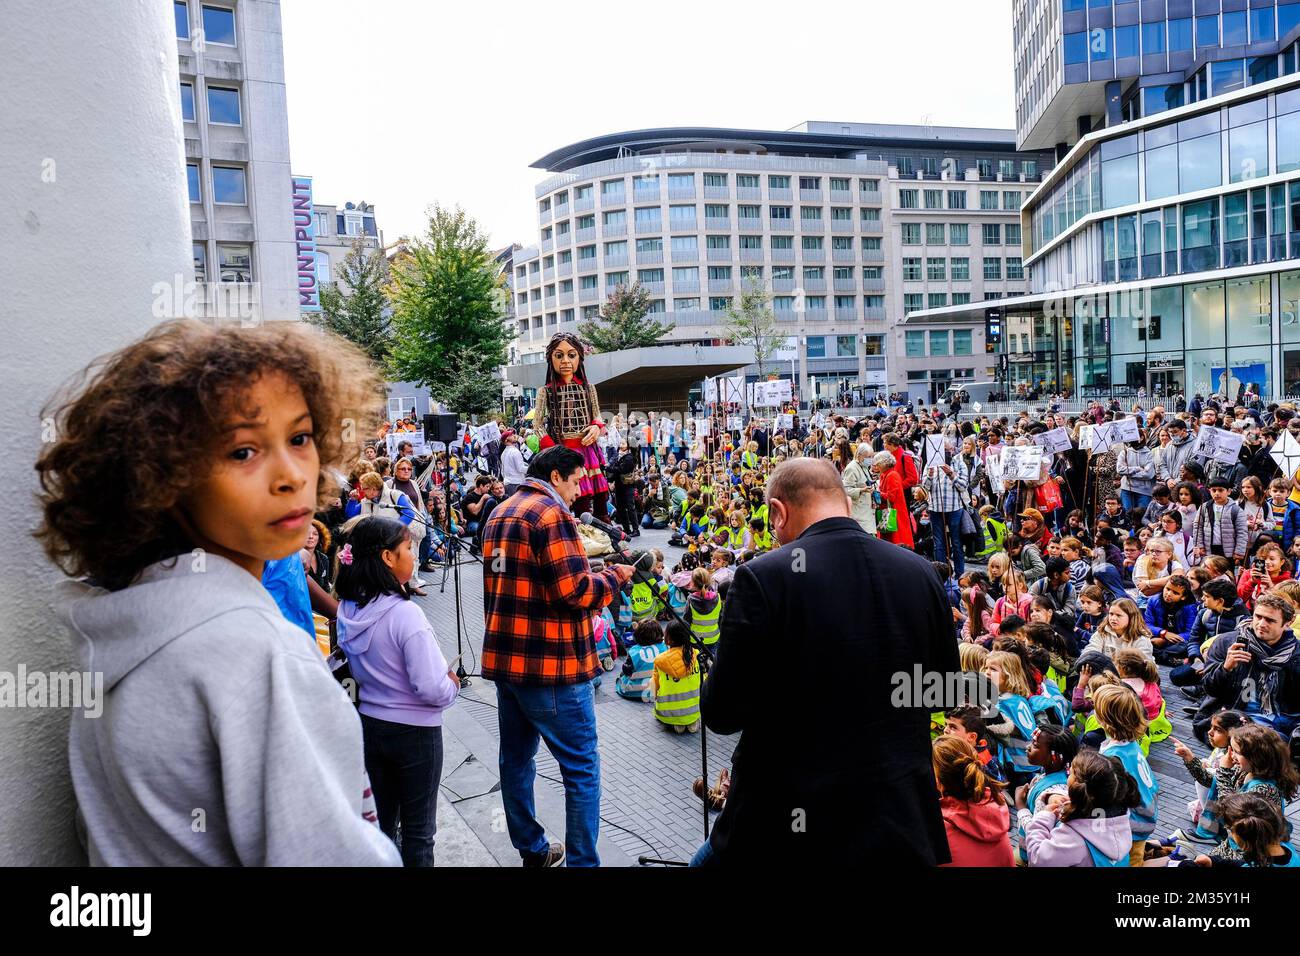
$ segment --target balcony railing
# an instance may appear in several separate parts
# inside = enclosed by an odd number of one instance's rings
[[[868,235],[879,235],[883,234],[883,220],[861,220],[861,233]]]
[[[602,265],[606,268],[620,267],[628,265],[629,260],[627,254],[608,255],[604,256],[602,260]]]
[[[761,231],[762,225],[762,219],[746,217],[737,219],[738,230],[742,232],[747,231],[751,231],[756,232]]]
[[[764,252],[761,248],[751,248],[743,247],[739,249],[739,257],[741,262],[763,262]]]
[[[694,232],[698,231],[698,222],[696,218],[684,218],[678,217],[669,219],[669,231],[675,233],[690,232]]]
[[[596,271],[598,267],[598,263],[596,258],[594,256],[586,258],[579,259],[577,263],[577,270],[579,274],[590,273]]]
[[[627,229],[626,220],[617,222],[602,224],[602,235],[607,238],[622,236],[626,235]]]
[[[673,294],[676,295],[687,293],[698,293],[700,290],[700,283],[698,279],[694,280],[675,280],[673,282]]]
[[[540,245],[540,248],[543,253],[551,252],[554,248],[555,243],[553,239],[549,238],[543,240]]]
[[[826,258],[825,249],[802,249],[802,260],[806,262],[823,262]]]
[[[734,287],[733,280],[729,279],[708,279],[708,288],[711,293],[718,292],[728,292],[732,291]]]
[[[581,243],[589,242],[595,240],[597,235],[596,227],[592,226],[583,228],[576,231],[574,238],[576,242]]]
[[[793,232],[797,230],[797,225],[793,219],[770,219],[770,230],[773,232]]]
[[[771,251],[771,257],[774,262],[793,262],[795,259],[795,253],[792,246],[787,248],[773,248]]]
[[[852,194],[851,190],[846,190],[832,189],[829,194],[831,202],[836,203],[848,203],[852,202]]]
[[[707,199],[730,199],[730,189],[726,186],[707,186],[703,186],[704,196]]]
[[[864,319],[868,321],[884,321],[886,318],[886,309],[883,307],[876,307],[863,307]]]
[[[657,188],[638,188],[633,191],[634,197],[634,201],[638,203],[651,202],[658,202],[660,198],[660,190]]]
[[[557,297],[559,306],[567,306],[572,304],[574,300],[574,292],[562,292]]]
[[[862,288],[864,292],[877,293],[884,293],[887,284],[883,278],[868,278],[862,280]]]
[[[575,212],[579,212],[591,210],[595,208],[595,200],[594,195],[588,197],[574,200],[573,208]]]
[[[636,260],[638,265],[661,264],[664,260],[662,249],[658,250],[645,250],[636,252]]]
[[[661,219],[656,219],[647,221],[639,220],[635,223],[635,231],[638,235],[643,234],[658,233],[663,231],[663,223]]]
[[[796,281],[792,278],[773,278],[772,285],[773,292],[782,293],[793,292],[796,286]]]
[[[850,233],[854,231],[854,224],[852,219],[831,219],[831,231],[838,233]]]
[[[872,263],[882,263],[886,260],[883,249],[863,249],[860,254],[862,261]]]
[[[731,227],[731,222],[729,218],[723,217],[706,217],[705,222],[706,230],[719,231],[729,231]]]
[[[772,201],[789,201],[793,199],[793,193],[792,189],[786,188],[769,188],[768,193],[768,198]]]
[[[554,239],[557,248],[570,246],[572,242],[572,231],[556,232]]]
[[[602,208],[617,208],[627,205],[627,193],[625,189],[620,189],[607,193],[602,193],[600,200]]]
[[[552,221],[554,213],[552,208],[548,208],[544,210],[539,210],[539,223],[543,225]]]
[[[794,323],[800,321],[803,313],[798,313],[791,309],[780,309],[773,311],[773,316],[777,322],[785,322]]]
[[[806,292],[825,292],[827,288],[827,284],[825,278],[805,278],[802,282],[802,286]]]
[[[806,189],[800,188],[800,200],[806,202],[822,202],[822,189]]]
[[[675,249],[671,250],[671,258],[673,262],[695,262],[699,261],[699,250],[698,249]]]
[[[600,292],[599,288],[581,288],[578,293],[578,301],[582,303],[586,303],[598,301]]]
[[[543,270],[542,275],[544,282],[549,282],[555,279],[555,267],[551,267]]]
[[[858,196],[858,202],[863,204],[874,205],[881,205],[883,201],[882,192],[877,190],[860,190]]]
[[[544,307],[549,309],[557,306],[557,297],[554,295],[544,296]]]
[[[720,247],[722,248],[709,247],[707,250],[707,257],[708,261],[731,261],[732,257],[732,251],[730,247]]]
[[[748,200],[757,201],[761,200],[762,196],[761,187],[736,187],[736,199],[742,201]]]
[[[665,283],[662,280],[658,281],[648,281],[640,283],[642,287],[647,293],[660,295],[664,293]]]
[[[856,281],[852,278],[833,278],[833,289],[837,292],[856,292],[857,288]]]
[[[694,186],[689,187],[669,187],[667,191],[669,200],[676,200],[693,199],[697,196]]]
[[[828,320],[828,311],[824,308],[811,308],[806,310],[804,314],[807,321],[816,322],[824,322]]]
[[[571,262],[561,263],[556,266],[556,272],[557,278],[569,276],[573,274],[573,266]]]
[[[811,219],[805,218],[800,220],[801,231],[805,233],[813,233],[820,234],[825,232],[825,220],[821,219]]]
[[[852,307],[845,307],[837,306],[834,310],[835,318],[837,322],[845,321],[846,322],[853,322],[857,321],[858,315],[857,309]]]

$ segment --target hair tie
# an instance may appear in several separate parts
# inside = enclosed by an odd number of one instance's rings
[[[343,546],[338,555],[338,559],[341,565],[350,566],[353,560],[353,554],[350,542],[349,543]]]

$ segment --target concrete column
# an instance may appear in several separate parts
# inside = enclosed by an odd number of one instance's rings
[[[48,430],[41,411],[60,385],[94,358],[119,347],[183,308],[176,295],[193,278],[173,8],[169,3],[88,3],[54,9],[43,0],[7,0],[0,52],[0,203],[6,217],[0,247],[7,297],[0,430],[8,439],[7,453],[0,456],[0,482],[12,492],[0,498],[0,524],[10,530],[5,561],[10,573],[0,575],[0,670],[54,673],[71,669],[70,636],[51,618],[53,584],[60,578],[28,533],[37,525],[35,457]],[[66,750],[70,711],[59,708],[0,708],[0,749],[6,764],[0,783],[0,866],[61,865],[84,860],[74,835],[74,805]]]

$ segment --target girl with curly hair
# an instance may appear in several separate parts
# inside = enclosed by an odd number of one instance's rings
[[[380,379],[359,349],[296,322],[249,328],[168,322],[99,362],[52,410],[58,435],[37,460],[44,520],[36,533],[50,558],[70,579],[57,609],[75,636],[80,669],[104,675],[103,716],[73,716],[68,756],[92,865],[397,865],[400,857],[377,826],[365,771],[360,720],[312,641],[285,618],[261,582],[265,565],[291,559],[297,566],[316,508],[339,493],[330,471],[360,454],[356,439],[372,432],[385,396]]]

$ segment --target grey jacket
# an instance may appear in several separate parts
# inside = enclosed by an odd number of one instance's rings
[[[396,848],[363,814],[369,801],[359,717],[311,638],[286,620],[258,579],[225,558],[198,552],[149,566],[135,584],[114,593],[67,581],[59,612],[75,636],[80,669],[103,674],[102,714],[73,713],[69,757],[76,798],[85,821],[91,865],[196,865],[401,865]]]
[[[1116,452],[1116,472],[1121,477],[1120,488],[1135,494],[1150,496],[1154,488],[1155,464],[1151,449],[1143,445],[1136,449],[1126,445]]]
[[[1157,480],[1166,481],[1170,479],[1178,481],[1184,466],[1190,458],[1195,441],[1189,432],[1181,443],[1171,440],[1169,444],[1158,450],[1156,457],[1158,466],[1156,476]]]
[[[1246,554],[1248,545],[1247,519],[1244,512],[1234,501],[1229,501],[1224,507],[1221,518],[1220,536],[1224,555],[1230,558]],[[1214,527],[1214,506],[1212,501],[1201,506],[1197,512],[1193,527],[1193,547],[1202,549],[1205,554],[1210,554]]]

